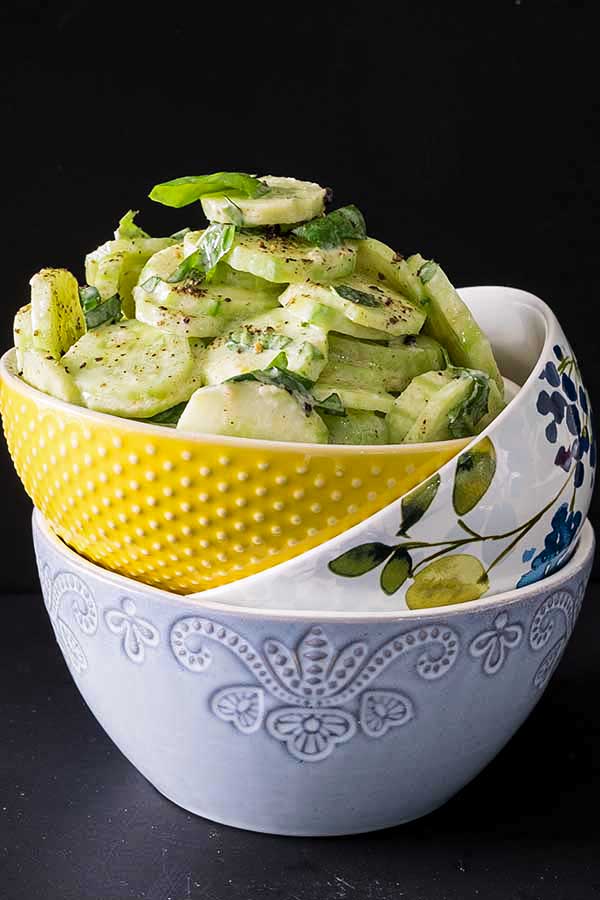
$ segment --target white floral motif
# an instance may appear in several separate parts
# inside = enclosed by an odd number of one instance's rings
[[[70,608],[74,619],[81,632],[89,636],[95,634],[98,624],[98,613],[95,600],[91,591],[78,575],[68,572],[60,572],[52,579],[48,564],[42,567],[41,582],[47,608],[59,644],[67,662],[76,674],[82,674],[89,666],[84,650],[74,632],[61,615],[64,598],[71,598]]]
[[[564,626],[562,632],[546,654],[534,675],[533,684],[538,690],[542,690],[546,685],[558,663],[566,646],[567,641],[574,627],[577,612],[575,599],[569,590],[564,589],[555,592],[546,598],[538,608],[532,620],[529,632],[529,644],[534,651],[540,650],[548,644],[555,631],[555,626],[558,622]]]
[[[361,702],[360,721],[364,732],[371,737],[380,737],[386,734],[390,728],[406,724],[414,715],[414,708],[411,700],[405,695],[395,691],[379,690],[364,693]]]
[[[219,643],[241,661],[263,688],[235,685],[216,691],[210,702],[212,713],[246,735],[257,731],[264,722],[267,733],[284,744],[291,755],[302,762],[315,762],[327,758],[337,746],[350,740],[360,728],[367,738],[381,738],[392,728],[407,724],[414,716],[414,707],[409,696],[394,690],[366,690],[393,662],[408,654],[417,653],[415,672],[422,680],[433,681],[443,677],[453,666],[458,656],[459,642],[457,633],[445,625],[431,625],[411,629],[391,639],[370,654],[365,641],[355,641],[337,651],[321,626],[313,626],[292,649],[279,639],[266,639],[262,653],[229,627],[198,616],[189,616],[173,622],[169,638],[174,657],[183,668],[196,674],[204,673],[214,660],[208,644]],[[265,716],[264,706],[266,691],[282,703]],[[340,708],[359,700],[359,714]]]
[[[290,754],[299,760],[305,762],[313,762],[328,758],[336,745],[350,740],[356,732],[356,721],[352,715],[340,709],[307,709],[295,707],[285,707],[276,709],[269,714],[266,721],[267,731],[276,739],[285,743]]]
[[[483,658],[482,668],[486,674],[491,675],[498,673],[505,663],[509,651],[519,646],[523,637],[523,626],[518,623],[509,623],[507,612],[501,612],[494,620],[492,629],[482,632],[473,639],[469,646],[469,653],[475,658]]]
[[[211,707],[214,714],[224,721],[229,722],[243,734],[249,734],[260,728],[264,715],[264,690],[251,686],[237,686],[224,689],[216,693],[211,700]]]
[[[122,635],[122,647],[127,656],[132,662],[140,664],[144,662],[145,656],[145,647],[156,648],[159,643],[159,632],[150,622],[138,616],[135,603],[129,597],[122,597],[121,602],[121,610],[113,609],[105,611],[105,620],[108,628],[113,634]]]

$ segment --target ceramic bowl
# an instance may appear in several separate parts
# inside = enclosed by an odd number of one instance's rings
[[[424,608],[468,601],[525,586],[556,572],[570,556],[588,511],[595,477],[596,448],[591,429],[591,411],[576,361],[555,316],[541,300],[520,290],[489,287],[464,289],[462,294],[492,338],[501,369],[523,385],[515,398],[490,427],[416,489],[337,537],[300,556],[259,575],[211,591],[211,598],[221,603],[277,609],[314,609],[358,612]],[[494,318],[502,306],[502,328],[494,330]]]
[[[594,450],[591,445],[588,402],[571,349],[552,311],[534,295],[510,288],[479,287],[462,290],[463,297],[491,338],[502,372],[522,387],[515,399],[478,439],[417,445],[347,447],[271,442],[184,433],[95,413],[55,400],[29,387],[11,371],[11,355],[2,362],[0,386],[4,425],[11,454],[28,493],[59,535],[78,552],[112,570],[173,591],[188,593],[227,584],[293,559],[285,572],[295,586],[309,576],[308,596],[290,590],[289,604],[313,605],[312,592],[323,587],[324,608],[364,609],[365,585],[378,585],[381,574],[384,593],[377,588],[377,603],[421,606],[442,581],[457,588],[447,599],[461,600],[513,587],[523,575],[523,553],[531,554],[531,566],[540,577],[564,560],[590,504]],[[265,586],[267,594],[259,605],[281,605],[279,572],[273,578],[250,584],[246,595],[253,604],[253,584]],[[548,562],[543,545],[547,535],[557,553]],[[439,551],[428,570],[426,560]],[[419,484],[418,493],[402,496]]]
[[[594,539],[590,524],[585,524],[576,550],[566,567],[544,580],[492,598],[425,611],[349,614],[273,611],[220,605],[208,592],[196,601],[137,583],[89,563],[64,546],[37,512],[34,517],[34,539],[44,598],[57,639],[78,688],[98,721],[132,764],[165,796],[193,813],[236,827],[285,835],[331,835],[375,830],[408,821],[436,809],[468,782],[498,753],[538,701],[572,633],[582,602],[593,559]]]

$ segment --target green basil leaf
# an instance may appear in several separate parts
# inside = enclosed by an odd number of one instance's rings
[[[258,342],[266,350],[272,349],[277,350],[282,350],[292,342],[292,338],[276,332],[267,330],[258,333],[254,333],[252,326],[241,327],[240,331],[230,333],[226,342],[226,348],[238,351],[254,348]]]
[[[161,412],[150,418],[143,420],[149,423],[173,427],[176,426],[183,411],[187,405],[187,401],[178,404],[168,409]]]
[[[412,570],[412,560],[410,555],[404,548],[398,548],[387,561],[381,573],[380,580],[380,584],[383,591],[388,595],[392,595],[397,592],[411,574]]]
[[[217,263],[231,248],[235,235],[235,226],[227,224],[212,223],[203,233],[194,252],[184,258],[180,264],[166,281],[170,283],[177,283],[182,281],[186,278],[193,277],[199,280],[205,279],[209,280]]]
[[[151,237],[145,231],[135,224],[134,220],[139,211],[135,210],[128,210],[120,220],[117,228],[115,232],[115,237],[117,240],[122,239],[138,239]]]
[[[423,516],[430,506],[434,499],[440,486],[441,480],[439,473],[435,475],[411,491],[401,502],[402,520],[400,528],[396,534],[406,536],[409,529],[415,525]]]
[[[102,303],[102,299],[97,287],[86,285],[79,288],[79,294],[81,306],[84,313],[92,310]]]
[[[184,176],[154,186],[149,195],[150,199],[170,207],[178,208],[188,205],[206,195],[221,196],[226,192],[235,192],[243,196],[252,197],[258,197],[268,192],[269,188],[265,184],[255,177],[244,173],[218,172],[213,174],[197,176]]]
[[[496,452],[492,441],[486,437],[460,455],[457,462],[453,491],[453,505],[456,512],[459,516],[463,516],[472,510],[484,496],[490,486],[496,471]]]
[[[420,267],[417,274],[422,284],[425,284],[432,279],[439,267],[437,263],[432,260],[428,260]]]
[[[382,306],[382,300],[373,294],[358,290],[347,285],[338,285],[333,288],[337,294],[343,298],[358,305],[373,308],[378,308]]]
[[[234,225],[240,227],[244,225],[244,217],[241,208],[229,197],[225,194],[224,198],[227,202],[226,212]]]
[[[328,564],[328,568],[335,574],[345,577],[358,577],[374,569],[390,556],[395,548],[379,542],[373,542],[360,545],[349,550],[337,557]]]
[[[282,388],[292,395],[302,407],[307,417],[315,410],[320,410],[335,415],[347,415],[338,395],[332,394],[322,401],[317,400],[309,389],[312,385],[311,381],[291,372],[287,368],[288,361],[285,352],[280,352],[266,369],[252,371],[226,379],[230,382],[251,381],[252,380]]]
[[[113,323],[120,320],[122,316],[121,300],[118,294],[114,294],[113,296],[84,311],[87,330],[91,330],[101,325]]]
[[[160,276],[152,276],[144,281],[140,286],[144,291],[151,294],[162,280]]]
[[[472,378],[472,389],[468,397],[454,408],[448,415],[450,436],[454,438],[458,438],[470,436],[476,433],[476,426],[480,419],[487,413],[490,387],[490,379],[488,375],[477,370],[463,369],[462,371]]]
[[[351,239],[365,239],[367,235],[365,221],[362,213],[356,206],[351,205],[337,209],[330,213],[311,220],[292,229],[292,233],[306,241],[326,249],[336,247]]]

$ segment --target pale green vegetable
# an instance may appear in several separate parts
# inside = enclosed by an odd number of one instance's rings
[[[83,336],[63,358],[63,366],[73,378],[80,392],[85,405],[95,410],[133,418],[147,418],[188,399],[195,386],[190,383],[193,372],[193,358],[189,342],[184,338],[164,333],[135,320],[124,320],[118,324],[101,326]]]
[[[65,269],[46,268],[34,275],[30,281],[31,291],[31,319],[33,347],[41,352],[58,359],[84,334],[86,327],[83,313],[80,302],[78,285],[74,276]]]
[[[340,416],[322,415],[329,432],[329,442],[335,444],[381,445],[388,442],[387,426],[384,418],[373,412],[360,410],[346,409],[346,416]]]
[[[16,350],[17,369],[21,372],[23,364],[23,354],[25,350],[33,349],[33,340],[31,310],[31,303],[18,309],[14,319],[13,328],[14,343]]]
[[[254,197],[228,191],[222,196],[213,197],[205,196],[201,200],[203,210],[209,221],[249,227],[280,224],[293,224],[323,214],[326,190],[317,184],[290,178],[267,175],[260,178],[260,182],[268,189],[262,193]]]
[[[179,420],[177,428],[182,430],[270,440],[326,443],[328,439],[327,429],[319,414],[312,410],[307,413],[301,404],[284,389],[254,381],[227,383],[202,388],[194,393]]]
[[[22,350],[21,361],[21,370],[23,379],[29,384],[41,391],[65,402],[75,404],[81,404],[81,396],[74,379],[70,376],[61,363],[51,356],[33,349]]]
[[[330,250],[310,245],[291,235],[282,235],[268,236],[243,232],[238,232],[231,250],[226,258],[226,262],[234,269],[249,272],[268,281],[285,284],[289,282],[300,283],[309,280],[326,282],[351,275],[354,270],[356,258],[356,249],[348,243]]]

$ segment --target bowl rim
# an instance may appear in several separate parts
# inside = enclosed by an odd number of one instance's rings
[[[475,436],[445,441],[407,444],[361,445],[328,444],[276,441],[169,429],[140,420],[125,418],[65,402],[34,388],[12,371],[16,352],[14,347],[6,351],[0,359],[0,381],[4,381],[14,389],[39,402],[41,397],[46,405],[67,411],[72,415],[99,422],[112,423],[123,430],[169,438],[173,440],[182,439],[200,445],[214,445],[232,448],[277,452],[315,454],[335,457],[365,455],[403,455],[455,451],[454,455],[474,441],[488,434],[490,429],[503,420],[509,408],[521,400],[529,385],[537,376],[536,371],[538,363],[547,353],[547,349],[552,339],[552,326],[556,327],[557,319],[548,305],[536,295],[519,288],[494,285],[477,285],[457,289],[463,299],[477,292],[504,291],[512,293],[514,302],[537,309],[543,316],[545,328],[544,341],[539,355],[528,377],[504,409],[482,433]]]
[[[107,570],[76,553],[58,537],[40,512],[34,508],[32,519],[33,530],[37,529],[60,557],[66,558],[81,569],[90,571],[93,577],[113,584],[125,593],[132,590],[146,594],[171,606],[176,613],[180,606],[190,616],[190,606],[197,607],[197,614],[207,611],[212,614],[237,616],[241,618],[271,619],[279,621],[308,621],[312,624],[331,623],[365,623],[410,622],[421,618],[442,617],[447,618],[505,606],[537,596],[541,591],[550,594],[585,568],[593,557],[595,548],[595,532],[588,518],[584,523],[570,558],[561,569],[546,578],[529,585],[470,601],[418,610],[400,609],[385,611],[348,612],[340,610],[291,610],[241,606],[202,598],[212,592],[207,591],[193,597],[172,593]],[[276,571],[276,567],[268,571],[273,575]]]

